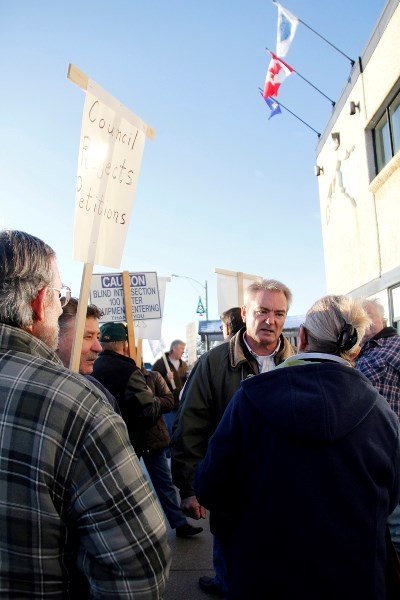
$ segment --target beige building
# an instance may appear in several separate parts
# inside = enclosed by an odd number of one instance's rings
[[[379,297],[384,305],[389,322],[397,327],[400,333],[400,43],[400,0],[389,0],[363,54],[353,67],[350,79],[335,107],[329,122],[317,145],[315,173],[318,177],[327,288],[328,293],[345,293],[355,297]]]

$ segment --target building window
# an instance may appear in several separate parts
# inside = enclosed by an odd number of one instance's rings
[[[376,172],[379,173],[383,168],[400,149],[400,92],[394,99],[385,110],[385,112],[379,120],[374,130],[374,142],[375,152]]]

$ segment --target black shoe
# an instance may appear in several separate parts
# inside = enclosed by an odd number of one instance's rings
[[[225,595],[224,591],[215,583],[215,579],[207,576],[203,576],[199,578],[199,585],[201,589],[205,592],[215,596],[224,597]]]
[[[188,522],[184,525],[176,528],[176,536],[181,538],[190,537],[198,534],[202,532],[204,528],[200,527],[195,527],[191,525]]]

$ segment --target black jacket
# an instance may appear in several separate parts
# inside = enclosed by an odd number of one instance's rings
[[[103,350],[94,363],[93,376],[107,388],[116,399],[127,427],[130,439],[137,453],[139,453],[138,442],[139,432],[144,428],[151,427],[158,419],[161,414],[161,404],[153,395],[147,386],[143,375],[133,359],[110,350]]]
[[[229,599],[266,598],[277,600],[305,599],[310,600],[385,600],[385,530],[387,518],[400,499],[400,452],[398,419],[386,402],[364,376],[355,369],[338,363],[299,363],[295,366],[276,369],[243,382],[228,406],[220,423],[209,443],[206,458],[196,469],[196,495],[202,505],[219,514],[218,526],[225,525],[217,533],[229,542]]]

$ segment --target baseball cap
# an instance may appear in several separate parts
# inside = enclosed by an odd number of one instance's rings
[[[115,342],[124,341],[128,340],[126,327],[123,323],[111,322],[107,322],[102,325],[100,329],[100,335],[99,342]]]

